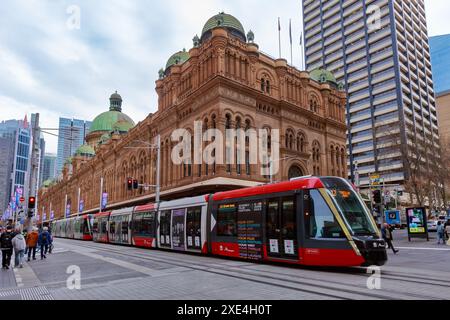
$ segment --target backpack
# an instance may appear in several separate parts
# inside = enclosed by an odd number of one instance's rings
[[[12,242],[12,233],[4,233],[1,238],[1,247],[4,248],[11,248],[13,247]]]
[[[47,234],[45,231],[42,235],[42,239],[41,237],[42,242],[47,242]]]

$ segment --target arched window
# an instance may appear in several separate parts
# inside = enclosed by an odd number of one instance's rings
[[[242,161],[240,157],[241,155],[241,153],[239,147],[244,147],[237,144],[241,142],[240,141],[239,136],[241,131],[240,129],[242,128],[241,119],[242,118],[238,117],[236,119],[236,126],[237,134],[235,142],[235,148],[236,146],[235,153],[236,172],[239,176],[241,173],[241,165]]]
[[[264,92],[265,92],[265,81],[263,77],[261,80],[261,91]]]
[[[230,114],[226,114],[226,118],[225,127],[226,130],[231,129],[231,116]],[[231,165],[228,160],[228,155],[232,154],[231,153],[231,151],[228,146],[226,151],[227,153],[227,165],[226,167],[227,173],[231,173]]]
[[[270,85],[270,81],[268,79],[266,82],[266,91],[269,95],[270,93],[270,89],[271,89]]]
[[[288,178],[291,179],[304,176],[303,170],[300,167],[296,165],[292,166],[291,166],[288,173]]]

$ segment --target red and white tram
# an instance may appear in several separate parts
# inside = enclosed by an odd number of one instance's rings
[[[373,218],[360,196],[345,179],[332,177],[306,177],[286,182],[217,193],[212,195],[161,202],[158,209],[154,204],[118,210],[111,213],[100,213],[95,215],[93,225],[93,241],[187,252],[193,252],[258,261],[273,261],[285,263],[315,266],[343,266],[382,265],[387,259],[385,244]],[[71,238],[69,233],[65,233],[60,236]]]

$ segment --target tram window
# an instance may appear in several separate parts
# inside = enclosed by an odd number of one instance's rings
[[[217,235],[225,237],[237,237],[237,222],[236,205],[228,205],[222,208],[219,208],[217,216]]]
[[[111,221],[110,226],[110,233],[114,234],[115,232],[115,226],[116,222],[115,221]]]
[[[101,233],[107,233],[107,222],[106,220],[102,220],[101,223]]]
[[[304,204],[305,226],[306,235],[311,239],[334,238],[345,238],[341,228],[335,219],[334,215],[318,190],[310,190],[308,191],[304,191]]]
[[[282,208],[283,212],[282,214],[283,222],[283,226],[282,233],[284,238],[289,239],[294,239],[295,237],[295,223],[296,225],[295,216],[295,202],[294,197],[290,197],[286,198],[282,198]]]
[[[267,230],[269,239],[270,238],[277,238],[278,236],[278,232],[277,234],[279,222],[278,221],[278,208],[279,204],[278,203],[278,199],[274,201],[270,201],[268,204],[267,225]]]

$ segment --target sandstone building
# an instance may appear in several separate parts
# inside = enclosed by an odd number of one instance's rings
[[[252,31],[246,34],[241,23],[231,15],[220,13],[207,21],[200,37],[194,36],[192,49],[180,51],[169,58],[165,68],[160,71],[156,86],[158,97],[158,110],[136,125],[129,117],[122,113],[122,98],[116,93],[110,99],[110,110],[94,121],[85,144],[65,166],[62,180],[40,191],[38,205],[41,217],[45,214],[45,220],[63,217],[67,208],[71,215],[79,213],[78,203],[83,202],[83,213],[95,213],[99,211],[102,193],[108,193],[107,210],[147,203],[154,200],[155,192],[153,188],[128,191],[126,185],[127,177],[137,178],[140,183],[156,184],[156,150],[148,147],[149,143],[155,143],[157,135],[161,136],[161,199],[166,200],[186,196],[190,196],[270,182],[269,177],[261,174],[258,165],[215,164],[211,165],[173,164],[170,156],[175,142],[170,141],[172,132],[178,128],[194,131],[194,121],[202,121],[204,130],[215,127],[223,132],[228,128],[246,128],[280,130],[280,169],[274,180],[279,181],[302,175],[329,175],[347,177],[347,162],[345,113],[346,95],[331,73],[319,68],[310,73],[302,72],[287,64],[286,59],[274,59],[260,51]]]

